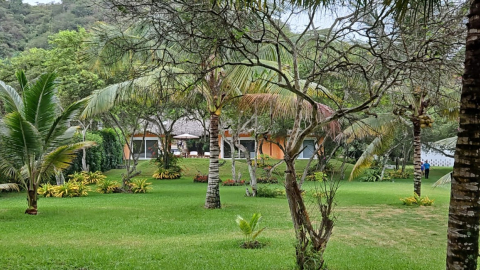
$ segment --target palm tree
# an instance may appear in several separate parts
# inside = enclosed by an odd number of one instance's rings
[[[86,147],[93,146],[94,142],[85,142],[70,144],[72,138],[78,127],[69,127],[69,122],[74,118],[84,102],[75,102],[63,111],[59,107],[55,89],[55,73],[41,75],[35,83],[29,84],[24,73],[21,71],[16,73],[22,95],[0,80],[0,97],[2,98],[5,114],[0,124],[1,131],[0,136],[1,140],[0,155],[0,170],[10,177],[20,182],[27,191],[28,208],[25,213],[33,215],[37,215],[37,189],[40,184],[55,175],[55,171],[66,169],[76,157],[76,152]]]

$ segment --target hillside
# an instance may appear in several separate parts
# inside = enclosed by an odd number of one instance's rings
[[[81,26],[87,28],[95,22],[101,20],[107,20],[103,10],[95,6],[88,0],[64,0],[58,4],[41,4],[34,6],[22,3],[22,0],[0,0],[0,59],[9,57],[27,49],[36,47],[47,49],[49,46],[47,37],[62,30],[74,30]]]

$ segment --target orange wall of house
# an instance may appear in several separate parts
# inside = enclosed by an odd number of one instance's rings
[[[268,142],[264,141],[262,148],[262,150],[264,154],[268,154],[271,158],[276,159],[283,159],[284,155],[280,148],[275,144]],[[276,141],[282,145],[284,144],[285,139],[283,138],[277,138]],[[251,134],[240,134],[240,137],[244,138],[245,137],[251,137]],[[226,138],[231,136],[229,132],[227,131],[226,130],[225,134]],[[221,135],[219,135],[219,147],[221,150]],[[221,157],[222,153],[220,153]]]

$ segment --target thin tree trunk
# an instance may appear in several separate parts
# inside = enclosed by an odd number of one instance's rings
[[[419,121],[413,121],[413,132],[414,136],[413,140],[414,150],[414,161],[413,159],[414,165],[414,193],[418,195],[419,196],[421,196],[421,183],[422,179],[421,168],[421,129]]]
[[[446,269],[476,269],[479,250],[478,243],[479,239],[480,201],[480,173],[477,162],[480,158],[480,140],[478,135],[480,112],[480,77],[478,71],[478,65],[480,61],[480,0],[472,0],[470,8],[469,21],[467,25],[468,31],[466,45],[465,70],[463,77],[463,84],[460,107],[460,123],[456,147],[454,168],[451,186],[451,192],[448,227],[448,239],[446,265]]]
[[[27,191],[27,197],[28,207],[25,212],[26,214],[33,215],[37,215],[37,204],[38,200],[37,193],[37,184],[32,184]]]
[[[205,208],[212,209],[221,208],[220,196],[219,189],[219,153],[218,136],[219,130],[219,115],[212,113],[210,123],[210,158],[207,193],[206,194]]]

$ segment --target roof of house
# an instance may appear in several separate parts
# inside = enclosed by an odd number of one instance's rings
[[[204,129],[200,122],[197,120],[192,120],[185,117],[178,120],[174,123],[173,129],[172,131],[173,135],[185,134],[186,133],[197,136],[199,136],[199,137],[204,135]],[[158,125],[151,123],[147,129],[150,132],[156,134],[161,134],[163,133]],[[164,122],[166,125],[170,125],[171,120],[168,120]],[[208,121],[207,124],[208,126]]]

